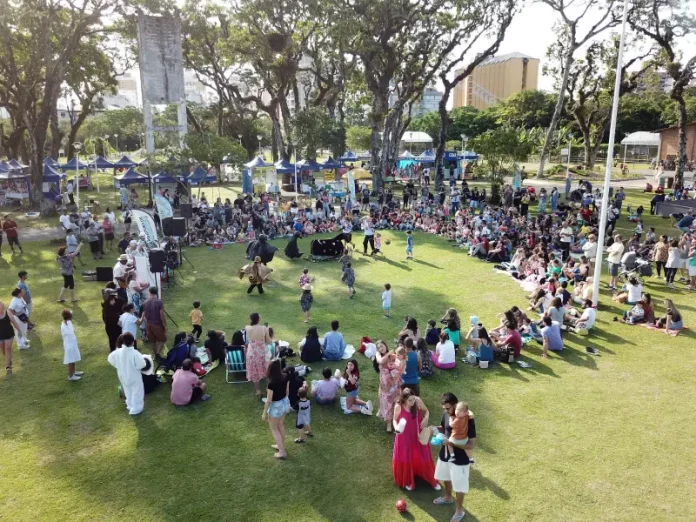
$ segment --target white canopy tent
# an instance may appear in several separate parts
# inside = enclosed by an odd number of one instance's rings
[[[660,141],[660,134],[643,131],[639,131],[627,135],[621,142],[621,149],[623,162],[630,161],[648,161],[658,156]]]
[[[399,150],[400,152],[407,151],[416,155],[420,154],[426,150],[433,148],[433,140],[427,133],[418,131],[406,131],[400,141]]]

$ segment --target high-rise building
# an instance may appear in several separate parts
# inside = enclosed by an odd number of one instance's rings
[[[487,58],[467,77],[455,87],[454,92],[453,107],[472,106],[478,109],[482,110],[503,100],[520,91],[537,89],[539,69],[539,59],[528,56],[517,52]],[[456,70],[455,75],[460,73]]]
[[[425,88],[425,90],[420,100],[414,103],[412,110],[412,117],[419,117],[431,112],[436,112],[444,93],[432,87]]]

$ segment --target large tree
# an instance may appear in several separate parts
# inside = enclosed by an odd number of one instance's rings
[[[435,183],[437,189],[441,186],[444,178],[444,171],[442,164],[448,133],[449,119],[447,108],[452,91],[464,79],[471,74],[474,69],[497,51],[516,12],[516,2],[512,0],[467,0],[457,3],[457,10],[454,20],[454,25],[449,34],[450,38],[443,51],[447,56],[439,71],[439,77],[444,89],[443,95],[438,106],[440,121],[439,137],[436,155],[436,172]],[[492,35],[492,41],[470,61],[465,62],[473,47],[482,39]]]
[[[584,148],[584,164],[587,169],[594,168],[598,150],[609,128],[620,40],[619,35],[611,35],[608,39],[594,41],[587,47],[584,57],[574,61],[569,72],[567,85],[568,111],[582,135]],[[649,51],[623,60],[621,70],[620,97],[637,89],[643,76],[654,67],[653,61],[645,59],[652,53]],[[561,39],[552,45],[549,50],[550,63],[545,67],[545,71],[555,77],[557,87],[566,75],[564,70],[567,41]],[[634,42],[628,42],[627,47],[636,47]],[[641,64],[636,70],[634,66]]]
[[[629,17],[630,26],[640,34],[654,42],[661,50],[657,58],[673,81],[670,96],[678,105],[679,117],[679,152],[676,164],[675,186],[679,188],[683,186],[683,176],[687,158],[687,132],[688,116],[685,92],[696,71],[696,53],[692,47],[686,57],[677,48],[678,42],[696,31],[696,18],[690,10],[688,3],[681,0],[636,0]]]
[[[544,145],[541,151],[537,177],[542,177],[544,165],[553,143],[556,129],[561,118],[565,103],[570,71],[574,60],[574,55],[577,50],[607,29],[616,25],[619,19],[616,9],[616,0],[582,0],[578,3],[574,0],[539,0],[552,8],[560,18],[560,22],[554,28],[559,40],[565,41],[562,70],[563,74],[558,85],[558,96],[553,116],[547,131]],[[581,26],[591,25],[583,32]]]
[[[66,80],[71,61],[78,51],[82,42],[104,29],[104,18],[115,15],[116,0],[79,0],[75,2],[66,2],[59,0],[0,0],[0,100],[17,124],[25,129],[25,141],[32,170],[32,186],[41,188],[42,178],[42,161],[45,154],[51,118],[55,118],[57,103]],[[36,189],[31,196],[34,201],[42,199],[42,192]]]

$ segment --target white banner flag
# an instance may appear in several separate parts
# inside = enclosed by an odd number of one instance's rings
[[[132,210],[132,217],[137,225],[140,234],[145,236],[144,240],[149,248],[158,248],[159,244],[157,232],[153,218],[146,212],[139,210]]]
[[[157,206],[158,212],[161,220],[173,217],[173,211],[170,203],[167,198],[160,194],[155,194],[154,199]]]

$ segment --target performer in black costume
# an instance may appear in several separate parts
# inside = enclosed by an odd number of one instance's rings
[[[267,242],[267,235],[261,234],[258,240],[255,240],[249,243],[246,252],[246,258],[252,260],[257,257],[261,257],[261,262],[265,265],[272,261],[275,253],[279,249]]]
[[[286,246],[284,251],[286,256],[291,259],[300,259],[303,255],[299,250],[298,245],[298,241],[300,234],[297,232],[295,232],[291,239],[288,242]]]

